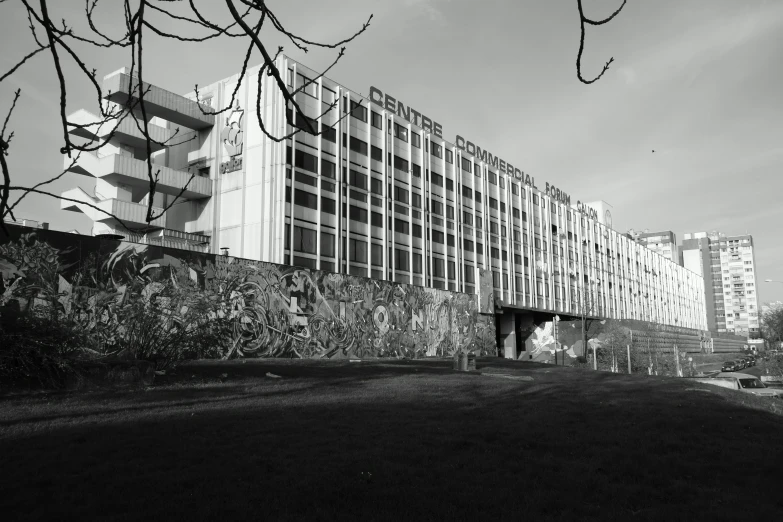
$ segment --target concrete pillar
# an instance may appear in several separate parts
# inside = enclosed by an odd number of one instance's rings
[[[498,331],[499,346],[498,347],[504,358],[517,359],[516,348],[515,317],[514,313],[505,313],[501,315],[497,315],[497,322],[496,327]]]

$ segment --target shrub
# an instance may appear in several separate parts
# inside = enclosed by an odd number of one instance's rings
[[[29,313],[22,313],[10,306],[5,306],[0,312],[0,382],[6,387],[31,387],[60,388],[65,386],[67,379],[80,377],[77,360],[91,344],[90,340],[80,329],[71,324],[52,321],[50,317]]]

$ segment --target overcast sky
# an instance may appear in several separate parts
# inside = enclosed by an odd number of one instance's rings
[[[614,225],[619,230],[673,230],[681,241],[684,232],[719,230],[730,235],[752,233],[756,247],[758,292],[762,301],[783,300],[783,283],[763,283],[766,278],[783,280],[783,209],[783,0],[630,0],[620,15],[607,25],[588,28],[583,64],[584,76],[593,77],[611,56],[616,60],[604,77],[593,85],[583,85],[576,79],[575,60],[579,42],[579,20],[575,0],[294,0],[270,2],[282,23],[309,40],[335,41],[355,32],[372,12],[374,16],[369,30],[348,47],[345,57],[328,76],[365,96],[372,84],[442,124],[446,140],[461,135],[534,176],[539,187],[547,180],[570,194],[573,201],[605,200],[613,206]],[[4,116],[15,88],[22,87],[22,98],[10,125],[16,132],[8,159],[16,182],[31,184],[58,173],[62,164],[56,78],[49,55],[40,55],[0,86],[0,110]],[[205,85],[239,72],[244,51],[236,42],[184,44],[146,36],[145,79],[175,93],[191,91],[195,83]],[[0,5],[0,71],[5,72],[18,58],[34,47],[21,9],[13,2]],[[17,217],[49,221],[55,229],[90,231],[90,221],[80,214],[60,211],[56,200],[32,197],[17,211]],[[261,34],[270,49],[283,45],[288,55],[316,69],[330,63],[335,53],[312,51],[306,55],[271,32]],[[85,61],[100,77],[130,63],[122,53],[84,49]],[[68,95],[68,112],[95,106],[95,99],[85,82],[77,80]],[[64,17],[78,29],[85,4],[80,0],[60,1],[52,18]],[[103,0],[97,19],[108,32],[120,30],[116,0]],[[587,15],[600,19],[616,9],[621,0],[584,0]],[[56,194],[77,184],[89,186],[88,180],[72,173],[51,186]],[[215,19],[225,19],[223,2],[200,1]],[[177,28],[158,19],[161,27]]]

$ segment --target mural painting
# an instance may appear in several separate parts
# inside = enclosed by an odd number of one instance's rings
[[[229,257],[78,235],[8,226],[10,237],[0,236],[0,309],[11,306],[21,311],[45,311],[55,320],[74,322],[99,339],[108,354],[129,330],[127,309],[134,304],[158,311],[174,327],[185,328],[189,321],[212,322],[228,325],[227,332],[209,354],[216,357],[293,357],[297,358],[449,356],[462,348],[483,355],[496,355],[494,316],[480,312],[477,296],[448,291]]]
[[[535,326],[531,335],[526,341],[526,350],[520,354],[520,358],[533,360],[537,362],[554,362],[556,353],[558,363],[569,365],[579,356],[584,355],[582,338],[581,321],[561,321],[557,322],[557,341],[555,337],[555,327],[553,321],[547,321]],[[598,338],[590,338],[587,343],[589,347],[588,351],[601,346],[603,342]]]

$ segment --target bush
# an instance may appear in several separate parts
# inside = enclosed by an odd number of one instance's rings
[[[70,378],[80,378],[77,359],[91,343],[89,338],[73,325],[52,321],[50,317],[36,314],[20,313],[17,309],[7,306],[0,311],[0,382],[5,387],[27,387],[62,388]]]

